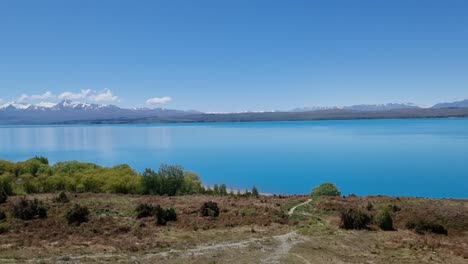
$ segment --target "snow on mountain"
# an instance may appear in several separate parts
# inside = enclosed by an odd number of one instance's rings
[[[312,107],[295,108],[290,112],[306,112],[310,111],[331,110],[342,110],[365,111],[382,111],[386,110],[405,109],[410,109],[421,108],[414,104],[410,103],[406,103],[402,104],[398,103],[389,103],[385,104],[366,104],[346,106],[339,107],[339,106]]]

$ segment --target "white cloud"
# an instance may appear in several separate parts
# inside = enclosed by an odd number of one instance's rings
[[[163,97],[158,97],[150,98],[146,100],[146,104],[153,105],[161,104],[165,104],[171,101],[172,99],[171,97],[165,96]]]
[[[29,96],[27,94],[23,94],[16,100],[19,102],[24,102],[29,100]]]
[[[94,93],[90,95],[89,98],[90,99],[97,102],[101,102],[117,101],[118,99],[118,97],[113,95],[112,91],[109,89],[105,89],[99,92],[92,92]]]
[[[36,95],[32,95],[29,97],[33,100],[41,100],[55,98],[55,95],[54,95],[49,91],[46,92],[42,94]]]
[[[66,100],[67,100],[86,99],[87,97],[91,92],[91,90],[89,89],[83,89],[78,93],[69,92],[69,91],[61,93],[58,97],[59,99]]]
[[[0,103],[2,103],[4,101],[1,97],[0,99]]]
[[[30,95],[32,96],[30,96],[26,94],[22,94],[17,100],[19,102],[24,102],[32,100],[41,100],[55,98],[55,95],[54,95],[49,91],[46,92],[42,94]]]

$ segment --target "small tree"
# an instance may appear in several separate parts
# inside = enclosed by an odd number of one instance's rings
[[[375,218],[375,222],[381,229],[385,231],[389,231],[394,230],[393,224],[393,220],[391,215],[388,209],[382,209],[376,214]]]
[[[313,196],[340,196],[341,194],[341,193],[336,186],[332,183],[324,183],[314,188],[313,187],[311,194]]]

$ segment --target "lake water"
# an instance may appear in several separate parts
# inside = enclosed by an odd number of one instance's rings
[[[336,183],[344,194],[354,193],[359,195],[376,194],[468,198],[468,119],[409,119],[405,120],[372,120],[242,123],[123,125],[35,126],[0,126],[0,159],[19,161],[38,155],[47,156],[51,162],[70,160],[88,161],[108,166],[126,162],[140,172],[147,167],[157,169],[162,163],[183,165],[185,169],[197,172],[205,184],[226,183],[229,187],[243,189],[256,185],[262,193],[308,193],[313,186],[326,181]]]

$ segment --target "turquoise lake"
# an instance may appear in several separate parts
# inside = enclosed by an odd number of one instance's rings
[[[230,187],[238,189],[251,188],[254,184],[263,193],[308,193],[312,187],[323,182],[333,182],[346,194],[368,195],[377,194],[410,196],[468,198],[468,119],[445,119],[367,120],[295,122],[218,123],[202,124],[113,125],[41,126],[0,126],[0,158],[17,162],[38,155],[47,156],[52,163],[59,161],[76,160],[92,162],[107,166],[125,163],[140,171],[148,167],[156,170],[160,164],[178,164],[189,170],[197,172],[205,184],[225,183]]]

